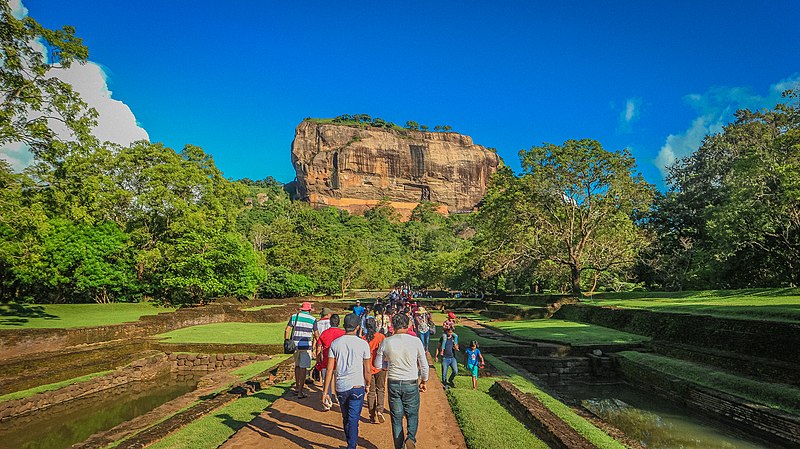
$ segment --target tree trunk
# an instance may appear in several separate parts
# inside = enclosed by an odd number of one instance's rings
[[[576,297],[576,298],[580,298],[581,294],[581,287],[580,283],[581,279],[580,278],[581,270],[575,265],[571,265],[570,268],[571,273],[572,295]]]

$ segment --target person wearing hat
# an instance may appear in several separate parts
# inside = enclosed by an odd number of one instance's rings
[[[432,322],[432,317],[425,307],[419,307],[416,312],[415,318],[417,330],[417,334],[421,341],[426,352],[429,352],[429,339],[433,329]]]
[[[321,372],[325,368],[322,363],[322,358],[320,343],[320,337],[325,331],[331,327],[331,323],[330,319],[333,312],[330,308],[324,307],[321,312],[320,318],[317,322],[317,328],[315,335],[314,355],[317,363],[312,371],[312,377],[315,381],[319,380],[320,381],[325,380],[320,377],[317,377]]]
[[[454,312],[450,311],[447,316],[448,316],[448,318],[443,324],[443,331],[450,329],[454,331],[455,329],[455,322],[456,316]]]
[[[317,321],[310,313],[314,311],[310,302],[303,302],[299,311],[291,316],[285,330],[285,340],[292,339],[297,347],[294,353],[295,377],[296,384],[295,388],[298,398],[302,399],[308,396],[303,392],[307,375],[307,370],[311,367],[313,358],[312,351],[314,347],[317,334]]]

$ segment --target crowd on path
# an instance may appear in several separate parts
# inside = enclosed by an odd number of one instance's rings
[[[336,403],[342,413],[342,425],[348,449],[356,449],[361,412],[366,401],[371,424],[385,424],[385,400],[388,391],[388,406],[395,449],[415,449],[419,421],[420,393],[426,392],[429,375],[428,355],[431,335],[435,335],[437,328],[431,314],[415,300],[415,294],[407,285],[391,290],[386,302],[376,301],[371,310],[357,301],[352,311],[342,318],[327,308],[323,308],[319,319],[314,317],[311,303],[304,301],[299,311],[290,317],[285,332],[285,352],[293,353],[295,369],[295,387],[293,391],[299,399],[308,398],[305,389],[309,370],[312,370],[312,379],[322,382],[321,401],[324,411],[330,411]],[[451,310],[442,326],[442,335],[435,351],[434,360],[442,356],[442,382],[445,388],[455,387],[453,381],[458,372],[456,354],[459,350],[458,336],[455,332],[456,316]],[[466,367],[472,376],[473,388],[477,388],[478,369],[485,363],[476,341],[471,341],[466,352]]]

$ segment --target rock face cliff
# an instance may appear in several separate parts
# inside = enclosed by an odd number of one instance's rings
[[[406,220],[415,206],[421,201],[426,200],[441,204],[440,211],[454,213],[471,211],[480,201],[485,193],[489,177],[497,171],[500,161],[496,153],[473,143],[471,137],[453,133],[403,131],[325,123],[305,120],[297,127],[292,147],[292,162],[296,171],[297,181],[295,197],[317,205],[329,205],[355,213],[361,213],[386,197]]]

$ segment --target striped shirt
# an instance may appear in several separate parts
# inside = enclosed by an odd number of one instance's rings
[[[317,328],[317,320],[310,314],[306,312],[299,312],[291,316],[287,325],[294,328],[293,331],[293,338],[298,350],[310,350],[312,346],[313,333]]]

